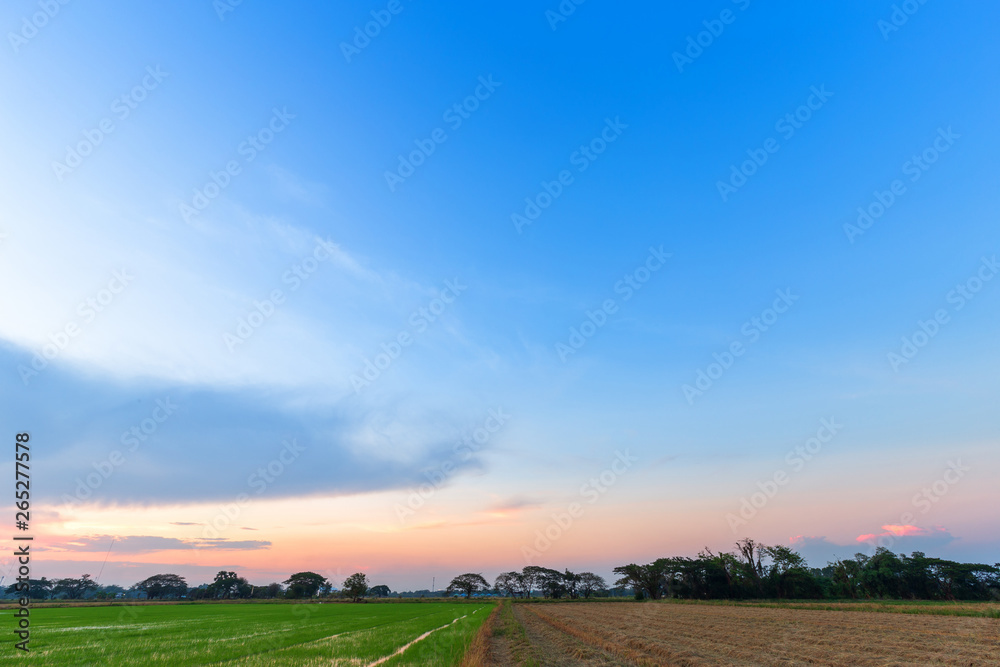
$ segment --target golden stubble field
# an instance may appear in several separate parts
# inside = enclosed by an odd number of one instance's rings
[[[592,665],[749,665],[772,666],[807,665],[860,665],[864,666],[931,665],[1000,666],[1000,620],[995,618],[880,612],[657,603],[605,603],[597,604],[514,604],[507,612],[507,631],[496,630],[492,664]]]

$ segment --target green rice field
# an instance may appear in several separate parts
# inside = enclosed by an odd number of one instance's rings
[[[11,634],[2,650],[4,663],[30,665],[246,665],[250,666],[313,665],[458,665],[475,634],[491,610],[491,603],[426,603],[354,604],[201,604],[34,608],[31,612],[31,653],[14,650]]]

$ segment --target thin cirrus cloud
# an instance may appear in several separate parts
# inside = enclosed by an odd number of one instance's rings
[[[487,508],[486,513],[494,515],[506,515],[538,508],[545,506],[545,501],[541,499],[537,498],[521,496],[517,496],[500,500]]]
[[[122,235],[119,221],[68,231],[43,219],[8,227],[4,261],[0,266],[0,279],[19,288],[0,295],[0,308],[22,315],[0,321],[0,338],[24,348],[26,361],[53,341],[60,347],[56,361],[122,379],[141,377],[220,386],[275,385],[325,386],[333,398],[351,392],[350,376],[373,340],[388,339],[397,334],[410,305],[433,290],[370,268],[330,238],[284,221],[257,217],[219,202],[219,216],[195,228],[160,221]],[[80,330],[66,345],[55,341],[70,323]],[[65,213],[57,208],[48,213],[58,219]],[[31,252],[44,246],[43,256]]]
[[[44,550],[55,552],[109,552],[138,554],[172,550],[185,550],[205,548],[216,550],[253,550],[266,549],[271,546],[271,542],[258,540],[231,540],[223,538],[187,540],[170,537],[143,535],[117,536],[105,535],[93,535],[66,541],[57,541],[47,546]]]

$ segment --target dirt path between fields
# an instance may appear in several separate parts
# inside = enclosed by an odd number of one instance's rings
[[[490,638],[486,659],[480,664],[486,665],[534,667],[538,666],[569,667],[580,665],[587,667],[608,667],[634,664],[617,660],[614,656],[598,647],[590,645],[562,631],[534,612],[531,605],[512,605],[508,603],[500,608],[489,634]]]
[[[515,641],[510,643],[507,654],[502,656],[510,662],[496,662],[497,665],[536,665],[558,667],[582,666],[587,667],[603,667],[629,665],[634,663],[620,661],[599,647],[590,645],[552,625],[534,611],[533,605],[513,605],[513,617],[524,631],[520,642]]]

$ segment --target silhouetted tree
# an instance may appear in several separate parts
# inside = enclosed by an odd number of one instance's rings
[[[310,598],[315,596],[319,592],[322,587],[329,585],[329,583],[325,577],[313,572],[306,571],[293,574],[288,579],[283,582],[287,587],[286,596],[290,598]]]
[[[51,597],[55,582],[43,577],[40,579],[28,579],[28,591],[18,590],[20,584],[16,582],[6,587],[5,591],[5,595],[19,597],[28,597],[33,600],[42,600]]]
[[[595,592],[607,590],[607,584],[603,578],[591,572],[584,572],[579,574],[579,592],[586,598],[590,598]]]
[[[533,589],[541,587],[547,575],[548,569],[540,566],[529,565],[523,568],[521,574],[522,589],[526,598],[530,598]]]
[[[187,591],[187,584],[184,578],[175,574],[157,574],[135,584],[134,588],[138,591],[145,593],[148,599],[176,598],[184,595]]]
[[[581,581],[581,575],[576,574],[566,569],[561,576],[562,584],[565,591],[572,599],[577,599],[580,593],[579,588]]]
[[[51,590],[51,597],[56,598],[63,597],[67,599],[83,599],[98,588],[98,584],[91,579],[89,574],[84,574],[81,578],[77,579],[71,578],[65,578],[54,581]]]
[[[252,596],[253,588],[246,579],[237,575],[237,573],[230,571],[219,571],[215,577],[213,583],[208,586],[207,596],[216,599],[227,599],[248,598]]]
[[[470,598],[473,593],[484,591],[489,589],[489,584],[480,573],[467,573],[455,577],[450,583],[447,588],[448,595],[456,592],[460,592],[464,593],[466,598]]]
[[[741,563],[745,574],[749,581],[753,583],[756,588],[758,593],[763,597],[763,579],[764,571],[761,560],[764,546],[750,538],[746,538],[736,543],[737,551],[737,558],[741,558]]]
[[[494,587],[499,594],[509,597],[519,597],[522,593],[524,586],[523,574],[515,571],[501,573],[495,580]]]
[[[620,586],[625,585],[629,586],[635,591],[636,597],[648,597],[652,599],[659,599],[662,594],[664,579],[664,566],[666,559],[662,559],[656,563],[645,565],[632,564],[616,567],[614,572],[623,576],[615,583]]]

